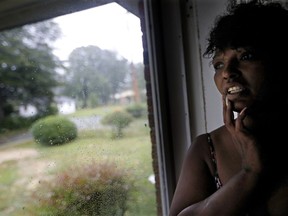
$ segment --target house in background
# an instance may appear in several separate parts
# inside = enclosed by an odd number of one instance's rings
[[[131,90],[127,90],[120,92],[117,93],[113,96],[114,100],[117,104],[123,105],[127,105],[133,103],[138,103],[142,101],[146,101],[146,89],[142,89],[144,90],[139,90],[135,95],[135,91]]]
[[[63,115],[74,113],[76,110],[76,104],[75,100],[69,97],[63,96],[56,96],[54,99],[55,102],[58,110],[58,114]],[[27,106],[21,105],[19,108],[19,115],[23,117],[30,117],[34,116],[38,113],[36,107],[30,104],[26,105]]]
[[[25,106],[23,105],[22,104],[19,108],[19,114],[20,116],[28,118],[29,117],[35,116],[37,114],[37,110],[36,107],[30,104],[29,104]]]
[[[123,91],[115,94],[114,97],[115,101],[118,101],[116,102],[122,105],[130,104],[134,99],[134,97],[135,95],[133,90],[125,90],[127,91]]]
[[[54,98],[54,100],[56,104],[58,111],[59,114],[70,114],[75,112],[76,110],[76,104],[75,100],[69,97],[63,96],[58,96]]]

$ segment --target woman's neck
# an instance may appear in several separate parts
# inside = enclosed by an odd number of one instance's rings
[[[249,130],[260,130],[264,128],[268,129],[272,129],[276,127],[279,122],[279,124],[284,121],[286,121],[282,119],[286,118],[284,113],[280,111],[284,110],[288,110],[288,106],[287,105],[284,105],[280,106],[273,106],[275,107],[270,106],[269,109],[266,105],[266,109],[261,109],[255,110],[257,109],[252,110],[248,110],[247,115],[244,120],[244,126]]]

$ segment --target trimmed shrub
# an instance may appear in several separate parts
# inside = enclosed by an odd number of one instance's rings
[[[35,118],[33,117],[29,117],[27,118],[16,115],[12,115],[3,119],[0,123],[0,133],[5,132],[10,130],[14,130],[28,128],[35,122]]]
[[[107,216],[123,216],[127,208],[127,202],[129,198],[129,194],[133,187],[133,182],[129,179],[128,172],[122,170],[116,167],[118,165],[107,163],[99,163],[94,162],[90,164],[72,167],[63,171],[53,180],[41,182],[41,186],[34,195],[37,200],[39,200],[40,207],[37,209],[43,209],[47,214],[47,210],[53,215],[64,216],[68,215]]]
[[[133,105],[128,105],[130,106],[126,107],[126,111],[132,115],[133,117],[138,118],[143,117],[146,111],[146,106],[142,104],[131,104]]]
[[[124,111],[115,111],[113,112],[108,114],[102,119],[102,123],[105,125],[108,125],[112,126],[112,137],[115,138],[121,138],[123,135],[123,129],[127,127],[133,120],[133,117],[128,113]]]
[[[52,146],[66,143],[76,138],[77,136],[77,128],[75,124],[67,118],[58,116],[51,116],[41,119],[37,120],[32,126],[31,128],[32,134],[36,142],[41,144],[46,145]]]

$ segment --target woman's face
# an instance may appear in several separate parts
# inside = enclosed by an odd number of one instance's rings
[[[232,102],[233,107],[235,111],[240,112],[243,108],[247,107],[251,107],[256,101],[260,102],[263,98],[263,93],[267,87],[266,82],[266,71],[263,64],[252,51],[249,51],[249,49],[242,48],[232,49],[228,48],[223,51],[216,52],[212,62],[215,70],[214,80],[216,85],[218,89],[222,95],[224,100],[227,99]]]

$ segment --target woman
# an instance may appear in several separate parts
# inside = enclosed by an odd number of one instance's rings
[[[286,86],[288,74],[288,39],[288,11],[279,3],[269,3],[258,0],[247,3],[237,4],[230,4],[226,14],[218,17],[209,35],[207,48],[204,55],[212,58],[212,64],[215,70],[214,81],[223,99],[223,126],[209,133],[198,136],[194,141],[187,153],[172,202],[169,216],[202,215],[224,216],[245,215],[288,215],[288,152],[288,140],[285,135],[287,131],[288,91]],[[235,118],[233,112],[238,113]]]

